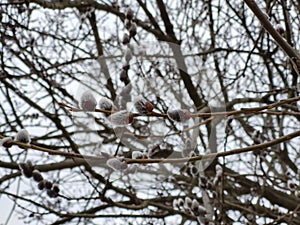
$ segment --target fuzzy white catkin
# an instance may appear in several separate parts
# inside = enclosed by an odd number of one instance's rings
[[[26,129],[23,129],[19,130],[15,138],[15,140],[21,142],[29,144],[31,141],[31,139],[27,130]]]
[[[132,159],[139,159],[143,158],[143,153],[139,151],[133,151],[132,154]]]
[[[108,111],[112,110],[113,106],[113,104],[111,100],[105,97],[102,97],[99,101],[99,105],[100,109],[104,110],[108,110]]]
[[[178,110],[168,110],[167,114],[169,118],[170,119],[174,121],[175,122],[184,122],[188,120],[189,118],[190,120],[190,115],[188,111],[186,110],[180,109],[176,109]]]
[[[116,126],[122,126],[130,124],[132,121],[130,117],[130,113],[127,113],[129,112],[125,110],[121,110],[121,111],[114,113],[109,117],[112,124]]]
[[[136,98],[136,99],[134,103],[134,105],[136,109],[139,113],[139,114],[143,115],[147,115],[148,112],[152,112],[153,108],[153,106],[150,102],[145,99],[141,97],[140,97]]]
[[[143,115],[147,114],[147,110],[145,104],[146,104],[146,100],[142,98],[140,98],[136,100],[134,104],[135,107],[138,112],[142,115]]]
[[[95,111],[95,110],[97,103],[97,102],[93,94],[89,91],[85,91],[82,95],[80,100],[80,104],[81,108],[85,111]]]
[[[108,167],[109,167],[116,171],[120,170],[124,170],[127,169],[128,165],[127,167],[127,164],[116,158],[110,158],[112,159],[108,159],[106,163]]]

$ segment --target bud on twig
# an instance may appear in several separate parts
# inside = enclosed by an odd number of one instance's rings
[[[134,103],[134,105],[138,112],[142,115],[147,115],[148,112],[152,112],[154,107],[153,106],[150,102],[145,99],[142,99],[142,98],[138,100]]]
[[[128,75],[127,70],[123,69],[122,70],[120,74],[120,80],[126,84],[128,84],[130,81]]]
[[[130,37],[134,37],[137,33],[137,27],[135,23],[132,23],[129,29],[129,31]]]
[[[43,180],[44,183],[44,187],[49,190],[50,189],[51,189],[53,185],[51,181],[45,180]]]
[[[127,125],[132,123],[134,118],[133,114],[130,113],[125,110],[121,110],[121,111],[114,113],[109,117],[113,125],[120,126],[122,126]]]
[[[142,159],[143,157],[143,153],[139,151],[133,151],[132,154],[132,159]]]
[[[60,190],[58,186],[58,184],[53,184],[52,189],[50,189],[54,191],[53,192],[57,195],[58,195]]]
[[[184,109],[178,109],[176,110],[169,110],[167,113],[168,117],[172,120],[176,122],[184,122],[188,120],[189,118],[190,120],[190,114],[188,110]]]
[[[125,28],[128,29],[130,28],[131,24],[131,20],[125,19],[124,24]]]
[[[45,185],[44,180],[41,180],[38,184],[38,188],[39,190],[43,190],[45,187]]]
[[[95,111],[95,110],[97,103],[96,99],[95,98],[91,92],[89,91],[85,91],[82,95],[80,101],[81,108],[85,111]]]
[[[125,13],[125,15],[128,20],[132,20],[133,18],[133,12],[131,8],[129,7],[128,7]]]
[[[109,99],[105,97],[102,97],[99,101],[99,108],[103,110],[112,111],[113,107],[113,102]]]
[[[41,175],[40,171],[35,169],[35,170],[32,171],[32,175],[33,179],[37,182],[39,182],[43,180],[43,176]]]
[[[18,164],[20,169],[22,173],[25,177],[30,178],[32,177],[32,173],[34,169],[34,167],[31,161],[29,160],[28,159],[26,163],[20,163]]]
[[[12,138],[10,137],[6,137],[0,140],[0,146],[4,146],[2,147],[8,148],[12,147]]]
[[[281,24],[277,24],[275,27],[276,31],[280,34],[282,34],[280,35],[284,34],[285,31],[283,26]]]
[[[292,180],[288,180],[287,184],[288,188],[292,191],[295,191],[297,186],[296,185]]]
[[[32,170],[28,165],[27,163],[19,163],[19,167],[22,173],[25,177],[30,178],[32,177]]]
[[[22,129],[20,130],[19,130],[15,138],[15,140],[21,142],[29,144],[31,141],[28,131],[26,129]]]
[[[124,33],[123,37],[122,42],[125,46],[127,44],[130,42],[130,38],[128,34],[126,33]]]
[[[54,198],[57,197],[57,196],[53,190],[52,189],[48,189],[46,193],[47,193],[47,194],[50,198]]]

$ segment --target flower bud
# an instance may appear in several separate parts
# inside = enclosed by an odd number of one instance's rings
[[[113,108],[113,102],[109,99],[105,97],[102,97],[99,101],[99,108],[103,110],[111,111]]]
[[[291,191],[295,191],[297,186],[292,180],[288,180],[287,185],[287,186]]]
[[[44,187],[49,190],[50,189],[51,189],[53,185],[51,181],[47,180],[43,180],[44,183]]]
[[[127,44],[130,42],[130,38],[128,34],[126,33],[124,33],[123,37],[122,42],[125,46]]]
[[[97,104],[97,102],[95,98],[91,92],[89,91],[85,91],[82,95],[80,101],[81,108],[85,111],[95,111],[96,106]]]
[[[127,125],[132,123],[134,118],[133,114],[130,113],[125,110],[121,110],[121,111],[114,113],[109,117],[113,125],[118,126],[122,126]]]
[[[41,180],[38,184],[38,188],[39,190],[43,190],[45,187],[45,185],[44,180]]]
[[[129,33],[130,37],[134,37],[137,33],[137,27],[135,23],[132,23],[129,29]]]
[[[131,24],[131,20],[125,19],[124,24],[125,28],[128,29],[130,28]]]
[[[147,101],[146,100],[145,106],[148,112],[152,112],[154,108],[153,104],[151,102]]]
[[[122,70],[125,70],[126,74],[129,69],[130,69],[130,65],[127,63],[122,65]]]
[[[112,159],[108,159],[106,163],[107,165],[108,166],[114,170],[116,171],[120,170],[124,170],[127,169],[128,165],[124,162],[123,163],[120,159],[116,158],[110,158]]]
[[[58,194],[60,190],[58,186],[58,184],[53,184],[52,189],[54,192]]]
[[[125,82],[123,83],[128,84],[130,81],[128,75],[127,70],[122,69],[121,73],[120,74],[120,81]]]
[[[49,189],[47,190],[47,194],[50,198],[54,198],[58,196],[58,193],[57,193],[51,189]]]
[[[21,142],[29,144],[31,141],[28,131],[26,129],[22,129],[20,130],[19,130],[15,138],[15,140]]]
[[[275,27],[276,31],[280,34],[282,35],[285,31],[283,26],[281,24],[277,24]]]
[[[20,169],[22,173],[25,177],[30,178],[32,177],[32,170],[28,165],[27,163],[20,163],[18,164]]]
[[[12,142],[12,138],[10,137],[6,137],[0,140],[0,146],[2,146],[6,148],[8,148],[12,147],[13,143]]]
[[[176,122],[184,122],[188,120],[189,118],[190,120],[190,114],[188,110],[184,109],[178,109],[176,110],[168,110],[167,114],[169,118],[170,119]]]
[[[37,182],[39,182],[43,180],[43,176],[41,175],[40,171],[35,169],[35,170],[32,171],[32,175],[33,179]]]
[[[125,16],[128,20],[132,20],[133,18],[133,12],[131,8],[129,7],[126,9]]]
[[[27,160],[26,163],[31,170],[33,171],[34,170],[34,166],[31,160]]]
[[[143,153],[139,151],[133,151],[132,154],[132,159],[142,159],[143,157]]]
[[[137,100],[134,104],[135,107],[138,112],[142,115],[147,115],[148,112],[152,112],[154,107],[153,106],[150,102],[145,99],[144,99],[140,98],[142,99]]]

